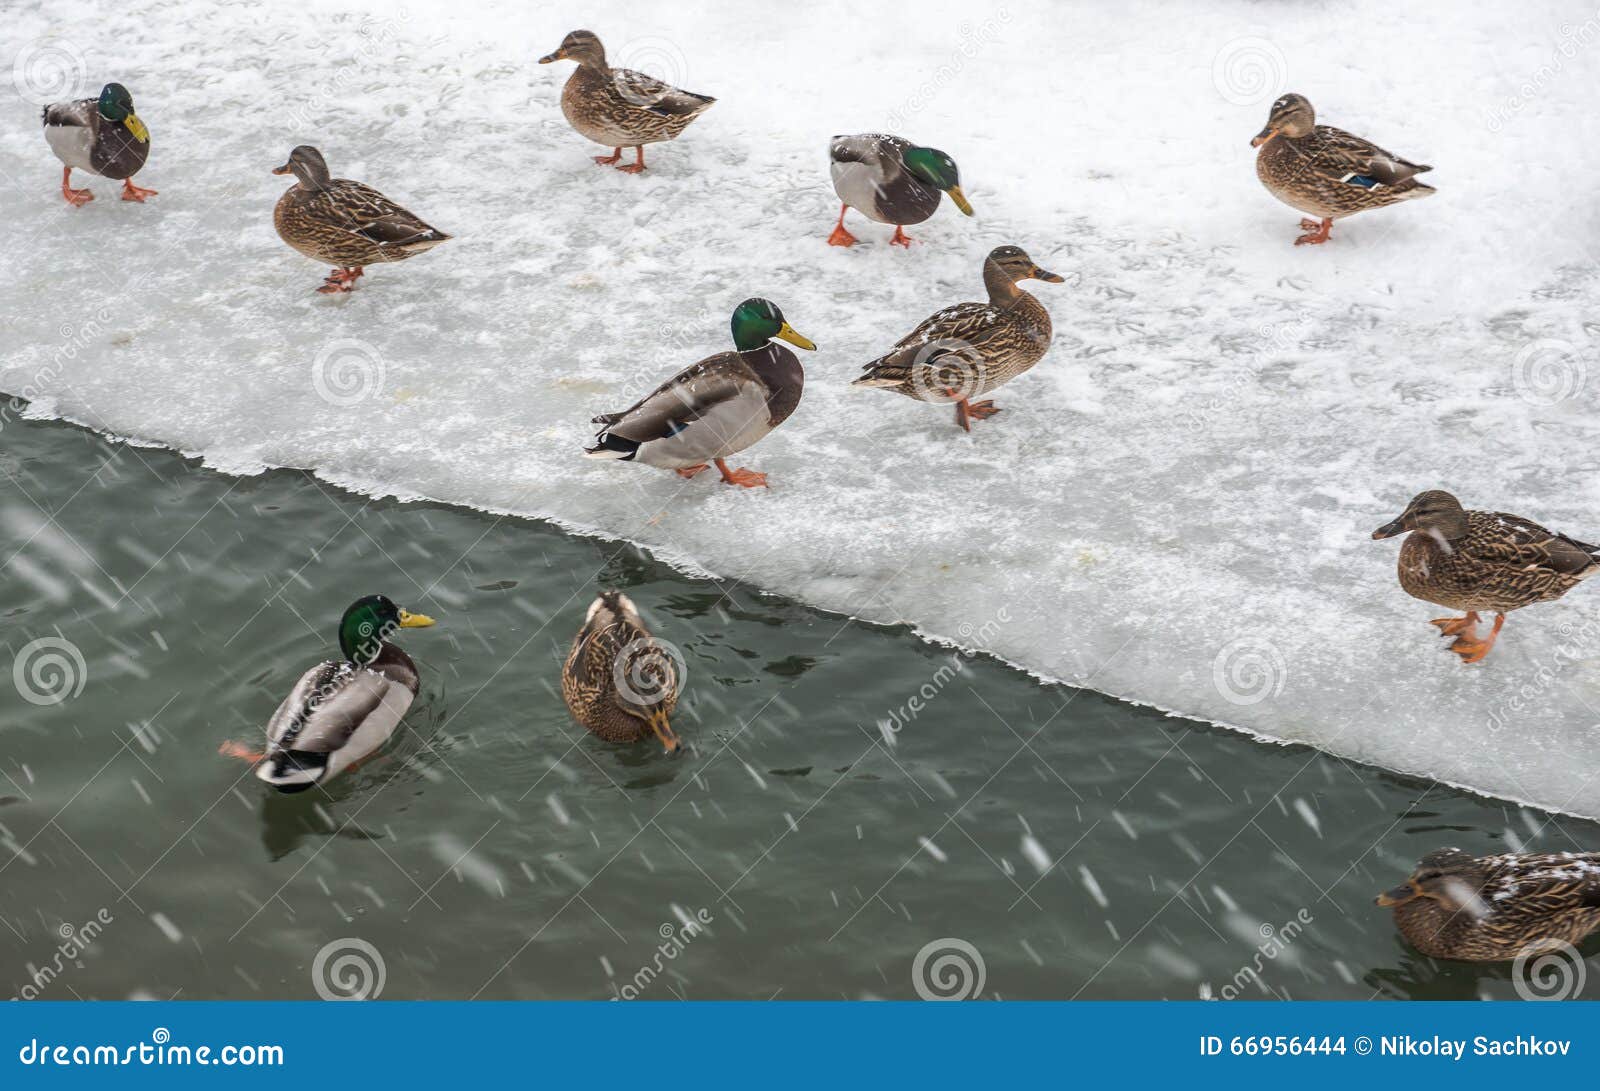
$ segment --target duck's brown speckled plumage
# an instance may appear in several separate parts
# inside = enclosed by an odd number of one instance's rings
[[[1558,943],[1577,945],[1600,926],[1600,853],[1508,854],[1475,858],[1459,849],[1441,849],[1424,856],[1406,883],[1379,896],[1378,905],[1392,907],[1396,926],[1406,940],[1422,954],[1436,958],[1469,961],[1500,961],[1545,950]]]
[[[935,313],[900,340],[888,354],[865,365],[854,385],[884,388],[925,401],[962,402],[990,391],[1032,368],[1049,348],[1053,330],[1048,310],[1031,294],[1018,286],[1018,280],[1033,278],[1059,283],[1063,278],[1039,268],[1019,246],[1002,246],[989,253],[982,270],[990,301],[960,303]]]
[[[632,601],[617,591],[602,592],[591,607],[560,672],[563,698],[574,718],[591,733],[610,742],[635,742],[656,737],[648,715],[655,711],[664,719],[674,712],[682,685],[674,657],[663,650],[643,624]],[[668,739],[661,740],[669,750],[677,749],[677,740],[668,730]],[[619,685],[619,679],[626,684],[626,693]]]
[[[402,261],[452,238],[374,189],[359,182],[330,177],[319,152],[312,147],[296,148],[289,163],[274,173],[295,173],[298,183],[285,191],[274,209],[274,225],[281,238],[294,249],[313,260],[340,267],[357,268],[373,264]]]
[[[609,66],[599,37],[587,31],[572,31],[558,50],[542,59],[541,64],[563,59],[577,60],[578,66],[564,86],[561,97],[562,113],[577,132],[596,143],[616,147],[632,147],[675,139],[716,100],[711,97],[679,89],[641,72]]]
[[[1335,127],[1314,124],[1315,112],[1304,96],[1289,94],[1274,102],[1267,125],[1255,139],[1260,147],[1256,160],[1257,175],[1265,187],[1281,201],[1298,210],[1330,222],[1352,214],[1434,194],[1436,190],[1414,177],[1433,168],[1401,158],[1365,139]],[[1302,236],[1301,241],[1325,241],[1326,231],[1318,238]]]

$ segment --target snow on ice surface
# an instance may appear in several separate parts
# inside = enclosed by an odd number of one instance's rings
[[[30,102],[11,97],[0,152],[11,238],[0,293],[0,390],[39,395],[33,410],[201,454],[223,470],[302,466],[349,486],[538,516],[642,543],[674,560],[878,622],[907,621],[1050,676],[1390,768],[1600,817],[1595,588],[1515,615],[1487,662],[1463,669],[1425,621],[1444,612],[1404,596],[1393,579],[1398,544],[1368,538],[1422,488],[1449,487],[1471,506],[1510,510],[1592,539],[1600,535],[1593,398],[1596,207],[1588,187],[1600,169],[1591,105],[1600,36],[1594,4],[1460,4],[1423,21],[1387,4],[919,4],[917,19],[870,22],[861,5],[655,4],[409,3],[402,19],[382,5],[25,2],[9,11],[10,42],[82,66],[82,93],[113,77],[128,85],[154,135],[148,206],[124,205],[100,179],[92,205],[69,210]],[[728,345],[728,313],[760,293],[822,347],[805,358],[810,384],[797,416],[737,462],[769,473],[770,493],[578,457],[594,412],[620,408],[674,370]],[[1058,331],[1047,359],[996,395],[1005,412],[963,436],[948,411],[846,383],[927,313],[981,295],[980,256],[1011,241],[1070,282],[1035,286]],[[1293,248],[1299,216],[1261,190],[1247,142],[1282,89],[1307,93],[1323,118],[1435,167],[1436,197],[1340,222],[1329,246]],[[366,180],[457,238],[405,265],[374,269],[348,298],[312,294],[325,272],[276,239],[270,213],[285,181],[268,174],[302,141],[322,147],[336,175]],[[597,168],[557,107],[570,64],[533,64],[577,25],[598,31],[614,57],[720,99],[680,142],[651,149],[643,177]],[[862,244],[848,252],[823,245],[836,213],[824,155],[833,133],[894,130],[953,154],[977,218],[942,207],[909,254],[887,246],[888,228],[850,218]]]

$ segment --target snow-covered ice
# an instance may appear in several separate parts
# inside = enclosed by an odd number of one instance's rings
[[[1595,436],[1597,167],[1591,92],[1600,66],[1600,11],[1585,3],[1459,3],[1425,17],[1387,3],[993,4],[931,0],[891,19],[861,5],[449,3],[286,5],[22,0],[7,13],[18,84],[0,128],[0,170],[11,231],[0,297],[0,390],[37,396],[32,411],[200,454],[222,470],[302,466],[347,486],[526,514],[644,544],[666,558],[878,622],[902,621],[1066,681],[1405,772],[1600,817],[1597,588],[1514,615],[1486,663],[1463,669],[1425,622],[1442,612],[1404,596],[1393,579],[1398,543],[1368,540],[1418,490],[1447,486],[1471,506],[1508,509],[1592,539],[1600,535]],[[728,313],[760,293],[819,344],[798,414],[737,462],[769,473],[770,493],[578,457],[594,412],[619,408],[675,369],[728,345]],[[1005,412],[963,436],[946,410],[847,385],[859,367],[935,308],[981,295],[980,256],[1013,241],[1070,283],[1035,286],[1058,331],[1047,359],[995,396]],[[1325,119],[1434,166],[1439,196],[1339,222],[1329,246],[1293,248],[1299,216],[1262,191],[1248,142],[1281,90],[1305,92]],[[456,238],[401,266],[374,269],[348,298],[312,294],[326,271],[287,249],[270,226],[283,180],[268,173],[300,142],[321,146],[335,174],[368,181]],[[598,31],[614,59],[720,100],[638,178],[596,167],[557,107],[570,64],[535,65],[575,25]],[[836,212],[825,163],[829,135],[894,130],[953,154],[978,217],[938,212],[909,254],[887,246],[888,229],[851,219],[862,246],[824,246]],[[147,206],[123,204],[103,180],[87,208],[68,209],[29,94],[92,90],[111,77],[128,85],[154,136]]]

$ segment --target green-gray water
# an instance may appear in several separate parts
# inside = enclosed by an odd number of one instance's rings
[[[348,495],[298,471],[229,479],[165,451],[129,448],[67,425],[10,421],[0,439],[0,613],[5,625],[0,738],[0,997],[313,998],[319,951],[324,979],[357,939],[389,998],[915,998],[918,954],[941,940],[999,998],[1513,996],[1508,968],[1437,964],[1406,949],[1371,898],[1431,847],[1562,850],[1600,845],[1595,827],[1165,716],[926,644],[906,631],[858,624],[736,584],[688,578],[626,546],[576,537],[539,523]],[[231,740],[260,745],[260,728],[306,666],[331,654],[341,608],[375,591],[440,621],[400,641],[423,668],[422,695],[387,751],[325,792],[275,797],[218,747]],[[688,753],[601,744],[572,724],[558,695],[559,664],[597,587],[622,587],[687,658],[688,689],[676,721]],[[962,986],[931,952],[920,974]]]

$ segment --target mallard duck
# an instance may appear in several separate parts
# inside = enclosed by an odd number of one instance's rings
[[[130,93],[119,83],[107,83],[98,97],[57,103],[43,107],[44,135],[57,158],[64,164],[61,187],[64,198],[76,208],[94,199],[91,190],[71,188],[71,171],[76,169],[123,182],[122,200],[141,202],[159,192],[133,185],[130,178],[144,167],[149,151],[150,133],[135,111]]]
[[[923,222],[933,215],[944,192],[965,215],[972,216],[974,211],[961,190],[958,167],[948,155],[936,149],[917,146],[900,137],[883,133],[833,136],[829,149],[833,187],[842,203],[838,223],[827,241],[830,245],[851,246],[858,240],[844,228],[845,213],[852,206],[874,221],[896,226],[891,244],[909,247],[912,240],[903,233],[903,225]]]
[[[640,72],[609,67],[602,43],[593,32],[577,29],[567,35],[557,49],[539,60],[540,65],[562,60],[575,60],[579,66],[564,86],[560,105],[569,123],[581,135],[597,143],[614,147],[611,156],[594,156],[596,164],[618,164],[624,146],[636,149],[636,163],[616,167],[625,173],[639,173],[645,169],[643,145],[676,139],[689,125],[717,100],[711,97],[681,90]]]
[[[1256,163],[1258,177],[1274,197],[1321,220],[1303,219],[1295,245],[1327,243],[1333,220],[1362,211],[1435,194],[1435,188],[1418,182],[1413,176],[1433,169],[1395,156],[1365,139],[1330,126],[1316,124],[1314,108],[1304,96],[1290,92],[1273,103],[1266,126],[1250,142],[1260,149]]]
[[[1600,563],[1600,548],[1551,531],[1525,518],[1508,514],[1465,510],[1455,496],[1437,489],[1417,494],[1399,517],[1373,531],[1373,539],[1386,539],[1410,530],[1398,559],[1399,583],[1410,596],[1466,613],[1465,617],[1432,620],[1445,636],[1457,637],[1449,648],[1468,663],[1482,660],[1493,646],[1510,611],[1535,603],[1556,600],[1595,572]],[[1477,638],[1478,611],[1496,611],[1494,626],[1486,640]]]
[[[388,741],[419,690],[419,675],[414,660],[389,640],[396,629],[432,626],[432,618],[407,612],[380,594],[359,598],[344,611],[339,628],[339,643],[344,659],[323,661],[306,671],[266,725],[267,750],[256,772],[258,778],[283,792],[298,792],[330,780],[370,755]]]
[[[1425,855],[1405,883],[1377,896],[1376,905],[1391,908],[1399,932],[1422,954],[1435,958],[1468,961],[1508,960],[1561,943],[1576,945],[1600,926],[1600,853],[1508,854],[1476,858],[1456,848],[1444,848]]]
[[[669,723],[682,689],[682,663],[673,650],[655,639],[646,628],[630,598],[617,591],[603,591],[593,603],[562,667],[562,695],[573,717],[590,732],[609,742],[636,742],[655,736],[669,753],[677,752],[682,744]]]
[[[970,399],[994,389],[1031,368],[1046,353],[1053,333],[1049,313],[1035,297],[1018,287],[1019,282],[1030,278],[1058,284],[1063,278],[1036,265],[1022,248],[1007,244],[993,250],[984,261],[983,272],[989,303],[965,302],[945,308],[922,322],[886,355],[863,366],[864,374],[851,385],[884,388],[929,402],[955,402],[956,422],[969,433],[971,419],[985,419],[1000,411],[989,400],[973,403]]]
[[[271,172],[276,175],[294,174],[298,183],[285,191],[274,209],[274,225],[280,237],[294,249],[313,260],[336,266],[317,292],[328,294],[353,291],[365,265],[403,260],[430,249],[451,238],[370,187],[352,180],[332,178],[322,154],[313,146],[297,146],[285,164]]]
[[[605,426],[585,453],[591,457],[635,461],[676,471],[681,476],[690,479],[714,463],[726,483],[747,487],[766,486],[766,475],[745,469],[729,469],[724,459],[755,444],[791,416],[803,394],[804,370],[794,353],[772,341],[776,338],[810,351],[817,346],[793,329],[775,304],[756,297],[741,303],[733,312],[731,325],[735,351],[712,355],[683,370],[627,410],[595,416],[592,422]]]

